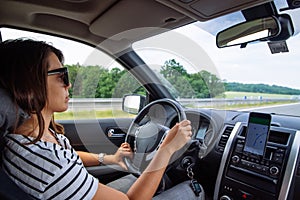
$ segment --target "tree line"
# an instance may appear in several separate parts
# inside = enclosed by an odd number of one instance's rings
[[[293,89],[274,85],[271,86],[263,84],[253,84],[231,83],[225,81],[218,78],[216,75],[204,70],[196,73],[188,73],[181,64],[174,59],[171,59],[166,61],[161,67],[159,73],[162,77],[162,81],[166,80],[167,87],[176,98],[212,98],[224,95],[225,90],[226,91],[255,92],[264,93],[289,94],[298,95],[300,94],[300,90]],[[78,98],[120,98],[127,93],[136,93],[145,94],[145,90],[129,72],[116,67],[111,69],[107,69],[101,66],[82,66],[78,64],[76,65],[67,65],[69,72],[70,80],[73,86],[70,90],[70,96]]]
[[[281,86],[274,85],[260,84],[246,84],[238,83],[234,82],[228,83],[225,82],[225,90],[228,91],[246,92],[263,93],[276,94],[295,95],[300,95],[300,90],[295,89]]]

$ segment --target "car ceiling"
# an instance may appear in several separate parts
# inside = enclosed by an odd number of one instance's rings
[[[139,31],[134,34],[125,34],[119,37],[114,38],[114,43],[119,43],[126,46],[137,40],[145,38],[166,30],[182,26],[191,23],[196,20],[203,21],[209,20],[235,11],[255,6],[266,2],[270,2],[270,0],[205,0],[51,0],[47,1],[35,0],[0,0],[0,26],[16,27],[28,30],[33,30],[39,32],[45,32],[77,40],[92,45],[96,46],[106,39],[124,31],[145,27],[155,27],[163,29],[144,29]]]

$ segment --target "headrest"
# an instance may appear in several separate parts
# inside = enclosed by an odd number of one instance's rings
[[[17,127],[21,125],[24,121],[30,117],[27,113],[24,112],[21,108],[16,106],[9,95],[4,89],[0,88],[0,138],[4,136],[8,133],[12,131],[16,125]]]

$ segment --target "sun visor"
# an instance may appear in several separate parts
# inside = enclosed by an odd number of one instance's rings
[[[234,12],[244,9],[252,7],[272,1],[270,0],[215,0],[157,0],[157,1],[178,11],[194,19],[201,21],[206,21],[210,19]]]
[[[94,34],[104,37],[109,38],[112,36],[122,32],[138,28],[149,27],[157,27],[164,28],[173,27],[179,24],[187,24],[193,20],[176,11],[165,6],[162,7],[161,4],[155,1],[143,0],[124,0],[120,1],[100,16],[90,25],[90,31]],[[133,35],[126,35],[131,38],[119,38],[122,39],[135,40],[138,38],[140,39],[149,35],[149,32],[140,32]],[[148,29],[140,29],[143,30],[150,30]]]

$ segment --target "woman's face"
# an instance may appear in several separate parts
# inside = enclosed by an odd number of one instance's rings
[[[70,83],[67,87],[64,83],[62,79],[62,75],[60,74],[56,74],[52,75],[48,75],[47,80],[47,93],[48,95],[46,108],[45,109],[51,114],[55,112],[62,112],[68,110],[69,94],[68,90],[71,86],[71,84]],[[48,71],[54,70],[57,69],[62,68],[62,64],[60,62],[57,56],[52,52],[51,52],[48,57],[48,64],[49,66]]]

